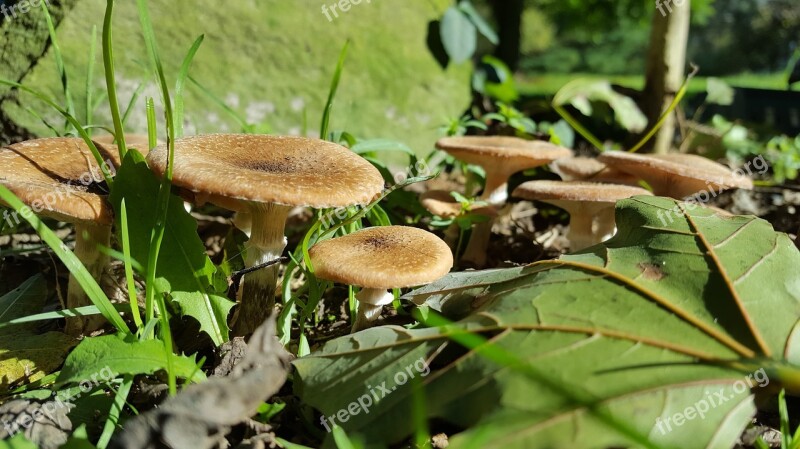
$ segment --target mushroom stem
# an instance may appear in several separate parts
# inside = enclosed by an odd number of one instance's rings
[[[252,219],[252,233],[246,245],[246,268],[254,267],[280,258],[286,245],[286,239],[284,235],[286,220],[292,207],[275,204],[263,204],[251,203],[248,208]],[[272,314],[275,303],[275,294],[279,265],[276,264],[245,275],[241,287],[241,300],[233,321],[233,333],[237,336],[244,336],[249,335]]]
[[[351,332],[354,333],[370,327],[380,316],[383,306],[391,303],[394,299],[393,294],[384,289],[368,288],[363,288],[356,296],[358,303],[358,312],[356,320],[352,326]]]
[[[99,281],[108,262],[108,256],[98,250],[100,246],[110,247],[111,233],[111,227],[106,225],[92,224],[75,224],[76,239],[74,253],[94,279]],[[65,332],[69,335],[76,337],[97,330],[104,324],[105,320],[100,314],[91,316],[67,318]],[[92,303],[75,277],[70,274],[67,293],[66,306],[69,309],[91,305]]]
[[[570,207],[568,210],[563,203],[558,206],[568,211],[570,215],[569,231],[567,237],[570,242],[570,252],[578,251],[602,242],[613,235],[616,229],[615,222],[615,209],[613,204],[603,204],[598,207],[594,207],[585,204],[580,208],[576,208]]]
[[[591,214],[577,211],[570,213],[569,231],[568,229],[567,238],[570,243],[570,251],[573,252],[591,246],[596,243],[593,233],[593,228],[594,218]]]
[[[465,250],[460,260],[467,263],[475,268],[481,268],[486,264],[487,256],[487,251],[494,219],[490,219],[489,221],[478,223],[473,226],[469,241]]]
[[[479,199],[487,202],[494,206],[503,205],[507,202],[508,196],[508,186],[507,184],[509,176],[508,172],[497,170],[492,170],[484,167],[486,175],[484,190]]]

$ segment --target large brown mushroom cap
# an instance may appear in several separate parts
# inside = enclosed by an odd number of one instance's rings
[[[599,160],[614,168],[640,177],[653,187],[655,194],[677,198],[681,198],[711,189],[719,190],[733,188],[752,189],[753,185],[752,180],[744,176],[736,174],[726,167],[701,156],[684,154],[644,155],[633,153],[617,151],[609,151],[600,155]]]
[[[502,136],[464,136],[460,137],[445,137],[435,143],[438,148],[467,163],[484,166],[492,164],[500,164],[510,167],[508,171],[515,172],[537,167],[543,165],[560,158],[569,157],[573,154],[571,150],[543,141],[530,141],[514,137]]]
[[[22,142],[0,149],[0,165],[4,168],[0,183],[9,189],[38,215],[72,223],[86,223],[109,224],[113,221],[111,208],[106,200],[103,174],[89,148],[83,140],[78,138],[46,138]],[[117,149],[114,145],[96,145],[103,159],[116,167],[120,165]]]
[[[426,231],[401,225],[369,228],[337,238],[324,241],[312,247],[309,253],[317,277],[344,284],[377,289],[403,288],[426,284],[435,281],[449,272],[453,265],[453,258],[450,249],[441,239]]]
[[[384,189],[384,181],[377,169],[364,159],[342,146],[321,140],[298,137],[234,134],[215,134],[178,139],[175,143],[173,184],[195,193],[198,198],[207,198],[211,202],[237,210],[235,202],[244,201],[319,208],[338,207],[369,203]],[[158,145],[147,157],[150,166],[160,177],[166,169],[167,145]]]
[[[429,190],[420,195],[420,202],[422,206],[432,214],[444,218],[454,218],[462,214],[462,205],[449,192],[442,190]],[[491,217],[497,216],[497,209],[490,205],[477,206],[473,205],[468,212]]]
[[[615,203],[619,200],[639,195],[653,195],[648,191],[639,187],[612,184],[577,181],[529,181],[522,184],[515,189],[512,196],[529,200],[537,200],[549,202],[557,201],[607,203]]]

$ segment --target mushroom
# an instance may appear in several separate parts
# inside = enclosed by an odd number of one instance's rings
[[[538,200],[554,205],[567,211],[570,215],[568,238],[571,251],[579,250],[601,242],[611,236],[615,231],[614,208],[616,201],[638,195],[653,195],[648,191],[638,187],[610,184],[585,182],[581,181],[529,181],[518,186],[514,191],[512,196],[528,200]]]
[[[440,278],[449,272],[453,265],[453,258],[449,247],[432,233],[416,228],[402,226],[371,227],[351,234],[317,243],[308,251],[316,276],[321,279],[362,287],[356,297],[358,301],[358,316],[352,327],[353,332],[369,327],[379,317],[383,306],[392,302],[393,296],[387,289],[404,288],[427,284]]]
[[[497,211],[495,207],[487,204],[472,204],[465,212],[461,203],[454,198],[450,192],[442,190],[429,190],[420,195],[420,203],[426,210],[435,216],[447,219],[453,219],[458,217],[465,213],[470,214],[483,215],[494,219],[497,215]],[[458,239],[460,232],[459,227],[457,223],[452,223],[445,232],[445,240],[448,245],[452,247]]]
[[[651,186],[655,195],[664,196],[680,199],[703,192],[710,192],[714,194],[727,189],[734,188],[753,189],[753,182],[745,176],[734,173],[726,167],[701,156],[684,154],[643,155],[634,153],[615,151],[608,151],[599,156],[600,161],[618,170],[632,174],[642,179]]]
[[[370,163],[342,146],[321,140],[297,137],[233,134],[217,134],[191,137],[176,140],[173,173],[173,184],[187,191],[197,204],[208,202],[230,210],[248,212],[252,221],[252,232],[246,247],[246,268],[258,267],[281,257],[286,243],[284,232],[288,213],[294,207],[332,208],[368,204],[385,188],[382,176]],[[274,265],[245,275],[243,280],[240,304],[232,321],[234,335],[250,335],[272,312],[279,266]],[[160,145],[150,152],[147,161],[157,175],[164,176],[168,153],[166,145]]]
[[[480,199],[496,206],[503,206],[508,198],[507,185],[508,180],[514,173],[548,164],[554,160],[572,156],[571,150],[543,141],[530,141],[514,137],[500,136],[465,136],[461,137],[448,137],[440,139],[435,146],[440,149],[465,162],[483,167],[486,174],[486,182]],[[477,267],[485,266],[486,252],[491,234],[493,220],[476,225],[461,260]]]
[[[125,137],[126,146],[129,148],[133,148],[137,150],[142,154],[146,156],[149,151],[149,136],[140,134],[126,134]],[[116,144],[116,140],[115,136],[108,134],[97,136],[93,136],[92,140],[96,143],[104,145],[109,145]],[[164,142],[157,142],[160,144]]]
[[[560,176],[563,181],[582,181],[607,183],[637,186],[639,185],[639,178],[628,173],[609,167],[595,158],[585,157],[568,158],[558,159],[550,164],[551,170]]]
[[[102,246],[109,247],[113,220],[112,207],[107,203],[105,183],[101,170],[89,148],[83,140],[78,138],[48,138],[26,141],[0,149],[0,166],[4,167],[0,183],[10,190],[38,216],[74,224],[76,237],[74,253],[94,278],[98,281],[108,263],[108,257],[97,249]],[[67,318],[66,334],[77,336],[99,329],[104,321],[102,316]],[[71,309],[92,304],[74,276],[70,275],[65,306]],[[97,145],[105,161],[106,167],[113,174],[119,160],[117,149],[112,146]],[[21,223],[18,214],[5,211],[3,219],[12,224]]]

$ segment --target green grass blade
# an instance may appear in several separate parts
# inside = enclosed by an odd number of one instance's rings
[[[663,125],[672,112],[675,110],[686,94],[691,80],[697,74],[697,68],[695,67],[694,69],[687,77],[668,108],[660,117],[656,124],[651,129],[636,145],[629,150],[629,152],[635,152],[642,148],[658,131]]]
[[[0,199],[14,210],[31,225],[44,242],[48,245],[76,279],[91,301],[101,312],[103,316],[121,332],[129,334],[129,329],[119,313],[114,307],[96,281],[89,273],[74,253],[66,248],[63,242],[26,206],[9,190],[4,186],[0,185]]]
[[[122,118],[122,124],[123,128],[126,124],[131,114],[134,110],[137,100],[144,90],[146,86],[145,83],[140,83],[137,87],[132,96],[127,106]]]
[[[124,257],[124,267],[129,300],[132,316],[137,329],[141,329],[143,325],[138,305],[138,301],[137,297],[133,272],[128,225],[127,210],[124,198],[121,203],[120,224],[120,237],[122,249]]]
[[[154,148],[157,144],[157,126],[155,108],[154,100],[151,98],[146,98],[146,114],[148,126],[148,145],[150,149]]]
[[[134,375],[125,375],[119,388],[116,392],[115,396],[104,425],[102,433],[96,445],[97,449],[106,449],[115,431],[122,428],[120,421],[120,415],[125,405],[133,383]]]
[[[104,68],[108,98],[120,157],[122,160],[127,152],[124,136],[124,128],[120,113],[116,89],[113,52],[112,31],[114,0],[107,0],[107,6],[104,19],[103,34],[103,52]]]
[[[320,139],[327,140],[330,121],[334,102],[342,74],[347,53],[350,43],[349,39],[345,44],[340,53],[336,69],[334,73],[325,107],[323,113],[320,130]]]
[[[603,151],[604,147],[603,143],[579,122],[561,106],[553,104],[553,109],[577,132],[601,152]]]
[[[42,2],[41,7],[44,14],[56,62],[56,66],[61,82],[67,106],[67,110],[70,115],[75,116],[75,111],[74,104],[69,86],[68,75],[64,63],[54,24],[51,16],[49,12],[47,2]],[[68,121],[65,127],[68,131],[68,125],[72,124]]]
[[[181,138],[184,134],[184,103],[183,94],[186,81],[192,62],[204,39],[204,35],[200,35],[194,42],[183,61],[176,84],[175,93],[175,114],[176,137]]]
[[[157,200],[157,206],[158,216],[151,237],[146,278],[146,302],[148,311],[147,320],[150,321],[152,317],[152,309],[154,302],[156,269],[161,246],[165,232],[166,220],[171,192],[171,184],[174,160],[174,147],[175,133],[172,104],[161,60],[159,55],[154,32],[147,5],[147,0],[137,0],[140,21],[145,42],[150,58],[154,63],[157,77],[162,93],[167,130],[167,149],[168,153],[166,169],[161,184]],[[166,310],[162,309],[161,313],[166,315]],[[169,389],[172,393],[172,384]]]
[[[105,164],[102,156],[83,127],[75,117],[61,107],[45,94],[16,82],[3,79],[0,79],[0,85],[5,85],[22,90],[33,95],[41,100],[57,111],[68,120],[73,127],[77,130],[79,135],[84,139],[93,155],[103,175],[106,182],[109,187],[113,187],[113,179]]]
[[[85,125],[90,125],[93,120],[93,113],[94,105],[92,100],[93,94],[92,95],[94,80],[94,75],[96,51],[97,27],[93,25],[92,28],[89,57],[86,79],[85,92],[86,97],[85,106]],[[87,133],[91,136],[91,132]]]
[[[92,305],[90,306],[84,306],[76,308],[59,310],[50,312],[46,312],[27,316],[0,323],[0,329],[16,325],[36,322],[45,321],[75,317],[79,317],[97,315],[101,313],[97,306]],[[119,312],[127,312],[129,309],[126,304],[114,304],[114,308]]]

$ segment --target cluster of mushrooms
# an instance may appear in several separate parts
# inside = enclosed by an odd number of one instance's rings
[[[685,154],[645,155],[618,151],[609,151],[601,154],[598,158],[574,157],[571,150],[547,142],[526,140],[513,137],[487,136],[444,137],[437,142],[437,147],[464,162],[481,166],[486,172],[485,188],[479,198],[485,205],[467,212],[487,215],[489,219],[474,226],[470,240],[461,258],[462,262],[477,267],[485,265],[493,220],[502,213],[508,199],[508,180],[514,173],[549,164],[551,170],[560,176],[562,181],[537,180],[525,182],[514,189],[510,196],[526,200],[547,202],[567,211],[570,216],[568,238],[571,251],[577,251],[604,241],[613,235],[616,230],[614,208],[617,201],[639,195],[656,195],[681,199],[704,192],[714,194],[732,188],[753,189],[752,180],[701,156]],[[421,202],[433,215],[443,218],[452,218],[464,212],[447,191],[429,191],[422,195]],[[642,182],[652,188],[652,192],[641,187]],[[720,214],[727,214],[725,210],[715,209]]]
[[[231,134],[215,134],[178,139],[174,146],[173,185],[184,199],[197,206],[207,203],[238,213],[234,222],[247,230],[246,268],[261,267],[281,256],[287,243],[284,233],[287,217],[294,208],[336,208],[368,204],[381,194],[385,186],[380,172],[367,161],[341,145],[319,140],[296,137]],[[477,266],[484,265],[492,224],[508,200],[508,178],[517,172],[548,164],[564,181],[529,181],[514,189],[512,197],[544,201],[565,209],[571,216],[569,237],[573,251],[598,243],[614,233],[614,202],[631,196],[652,194],[637,185],[644,180],[653,190],[653,194],[681,198],[708,189],[718,191],[733,187],[752,188],[751,180],[733,175],[727,168],[699,156],[683,155],[648,156],[608,151],[597,159],[572,157],[571,150],[545,142],[508,137],[467,137],[442,138],[436,146],[464,162],[481,166],[487,174],[480,205],[469,212],[487,215],[489,220],[475,225],[463,259]],[[97,280],[109,262],[102,248],[112,246],[113,210],[108,203],[98,165],[85,141],[75,138],[47,138],[16,144],[0,149],[3,172],[0,181],[40,216],[74,224],[76,231],[75,253]],[[318,278],[362,288],[357,295],[360,309],[352,330],[364,329],[379,317],[381,308],[394,299],[388,290],[423,285],[444,276],[455,263],[449,245],[428,231],[404,226],[367,228],[355,233],[319,242],[310,249],[310,262]],[[273,312],[279,266],[271,265],[245,274],[232,322],[233,335],[249,335]],[[464,212],[449,192],[429,191],[420,200],[435,215],[446,218]],[[148,164],[156,176],[164,176],[169,151],[164,143],[149,151],[145,139],[133,139],[135,148],[147,156]],[[98,317],[76,317],[67,321],[67,333],[77,336],[94,331],[104,324]],[[103,158],[115,169],[121,162],[112,138],[94,140]],[[71,276],[65,307],[75,308],[91,304],[76,281]]]
[[[286,245],[285,225],[289,212],[295,207],[334,208],[368,204],[384,191],[384,181],[378,170],[365,160],[346,148],[329,142],[306,138],[257,135],[221,134],[183,138],[176,141],[172,183],[184,199],[196,205],[208,203],[245,215],[250,236],[246,246],[246,267],[259,267],[280,257]],[[113,211],[107,200],[98,165],[85,141],[75,138],[51,138],[30,141],[8,146],[0,150],[4,173],[0,181],[40,216],[74,224],[76,228],[75,253],[95,278],[99,279],[108,263],[105,248],[112,246]],[[313,248],[310,256],[318,277],[360,287],[358,320],[354,324],[355,330],[366,327],[378,317],[382,305],[391,300],[387,290],[426,284],[444,275],[454,266],[449,246],[432,234],[412,227],[390,226],[367,229],[342,237],[321,242]],[[245,274],[232,326],[234,335],[249,335],[273,312],[278,270],[277,264]],[[136,148],[146,155],[148,164],[157,176],[163,176],[166,169],[168,150],[163,144],[148,152],[146,145]],[[103,323],[96,318],[81,317],[68,319],[67,333],[77,336],[97,330]],[[91,304],[77,283],[71,276],[65,307],[75,308]],[[117,147],[99,138],[95,143],[103,158],[114,168],[120,165]],[[92,183],[79,182],[91,173]]]

